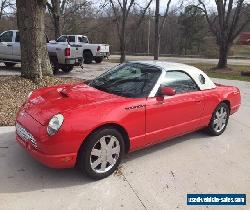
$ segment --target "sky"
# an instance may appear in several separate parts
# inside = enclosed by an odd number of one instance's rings
[[[197,4],[198,2],[198,0],[172,0],[171,4],[171,8],[173,8],[180,5],[181,3],[182,1],[183,3],[183,7],[190,4]],[[208,10],[213,10],[215,7],[215,0],[203,0],[208,8]],[[168,0],[160,0],[160,8],[161,12],[164,12],[166,8]],[[149,0],[137,0],[138,3],[139,1],[142,5],[146,5],[147,2],[149,2]],[[155,0],[153,0],[153,2],[151,6],[151,9],[154,10],[155,6]],[[246,0],[243,2],[247,3],[250,3],[250,0]],[[235,0],[234,0],[235,2],[237,1]]]

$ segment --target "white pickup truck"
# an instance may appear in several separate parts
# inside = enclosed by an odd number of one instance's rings
[[[87,36],[79,35],[61,35],[57,40],[53,40],[49,42],[52,43],[64,43],[68,42],[71,44],[81,45],[82,55],[83,59],[85,64],[91,64],[94,59],[96,63],[101,63],[103,60],[103,58],[108,57],[110,54],[110,46],[107,44],[90,44]]]
[[[66,43],[47,43],[47,47],[49,56],[53,69],[54,73],[57,73],[61,69],[67,73],[71,71],[73,67],[82,64],[82,51],[80,45]],[[13,67],[17,63],[21,63],[21,58],[20,41],[19,32],[16,30],[10,30],[4,32],[0,34],[0,62],[2,62],[8,67]]]

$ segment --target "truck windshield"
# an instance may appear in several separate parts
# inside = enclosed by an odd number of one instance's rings
[[[1,42],[12,42],[13,32],[14,31],[8,31],[3,33],[2,33],[0,37]]]
[[[103,74],[90,82],[88,85],[102,91],[118,95],[125,97],[136,98],[142,98],[147,97],[154,86],[161,73],[161,70],[155,67],[137,63],[126,63],[128,64],[123,64],[116,67]]]

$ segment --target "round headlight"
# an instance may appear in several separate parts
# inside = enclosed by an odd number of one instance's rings
[[[51,136],[57,133],[58,129],[59,130],[63,123],[64,119],[63,115],[61,114],[56,114],[58,115],[54,115],[51,119],[48,125],[47,130],[48,134]]]

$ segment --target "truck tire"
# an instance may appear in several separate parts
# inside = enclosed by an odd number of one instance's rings
[[[55,75],[59,72],[58,60],[57,57],[53,56],[49,56],[50,62],[54,76]]]
[[[103,57],[95,57],[94,59],[96,63],[101,63],[103,61]]]
[[[58,67],[52,66],[52,70],[54,75],[58,74],[59,72],[59,68]]]
[[[89,51],[84,51],[83,54],[84,63],[87,64],[91,64],[93,59],[93,55],[92,55],[91,51],[87,50]]]
[[[8,67],[13,67],[17,64],[16,63],[8,62],[4,62],[5,66]]]
[[[62,71],[66,73],[68,73],[73,70],[74,66],[72,65],[65,65],[61,66]]]

